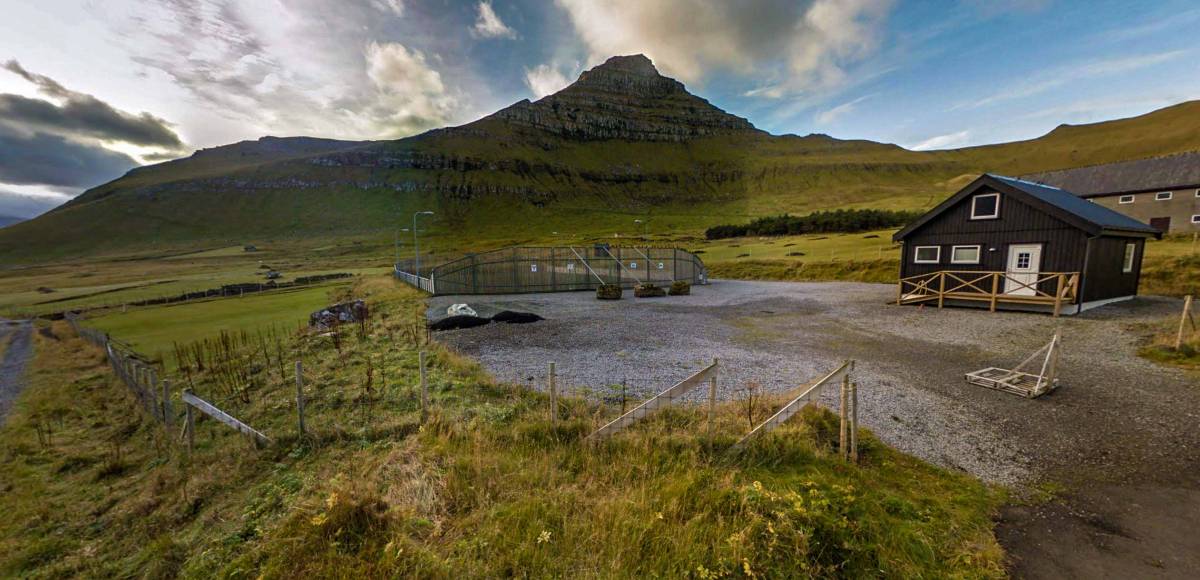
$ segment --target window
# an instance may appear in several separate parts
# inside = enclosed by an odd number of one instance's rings
[[[940,263],[940,246],[916,246],[914,254],[914,263]]]
[[[1119,197],[1119,204],[1130,204],[1134,203],[1135,195],[1124,195]]]
[[[1029,252],[1018,252],[1016,265],[1016,269],[1021,270],[1025,270],[1029,269],[1031,262],[1031,258],[1032,254]]]
[[[981,246],[977,245],[967,245],[957,246],[952,246],[951,263],[956,264],[976,264],[980,263],[980,258]]]
[[[998,217],[999,213],[999,204],[1000,194],[995,193],[974,196],[972,200],[971,219],[993,219]]]
[[[1122,268],[1122,272],[1128,273],[1133,271],[1134,260],[1136,248],[1135,243],[1127,243],[1125,247],[1124,259]]]
[[[1172,199],[1173,192],[1160,192],[1155,194],[1155,201],[1161,201],[1168,200]]]
[[[1200,189],[1197,189],[1195,193],[1195,196],[1198,198],[1200,198]]]
[[[1193,224],[1200,224],[1200,214],[1199,214],[1192,216],[1191,221]]]

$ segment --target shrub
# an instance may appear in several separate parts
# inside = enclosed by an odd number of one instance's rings
[[[691,286],[689,282],[681,280],[673,282],[669,290],[668,294],[672,296],[686,295],[690,295],[690,290]]]
[[[856,232],[902,226],[920,216],[922,212],[866,209],[820,211],[804,216],[783,215],[759,218],[742,225],[717,225],[706,230],[706,238],[711,240],[747,236],[772,236],[795,235],[811,233]]]
[[[623,292],[621,286],[613,284],[603,284],[597,288],[597,299],[604,300],[621,300]]]
[[[662,288],[654,284],[646,283],[641,283],[634,287],[634,294],[637,298],[660,297],[666,296],[666,291]]]

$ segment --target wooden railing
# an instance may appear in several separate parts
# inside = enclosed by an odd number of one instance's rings
[[[1027,273],[996,271],[938,271],[904,278],[898,283],[897,304],[910,304],[936,301],[940,309],[947,299],[988,302],[990,310],[994,312],[998,303],[1011,303],[1045,305],[1052,305],[1055,317],[1059,315],[1063,304],[1073,304],[1078,295],[1080,277],[1078,272]]]

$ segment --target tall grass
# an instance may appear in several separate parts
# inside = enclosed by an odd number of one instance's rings
[[[699,408],[668,409],[593,447],[582,438],[619,411],[613,406],[565,397],[557,424],[551,424],[545,395],[494,382],[474,363],[406,329],[423,314],[423,301],[417,293],[381,278],[363,280],[356,289],[378,313],[361,335],[350,332],[339,350],[326,335],[289,336],[282,356],[305,361],[308,437],[296,436],[292,378],[273,371],[273,364],[252,365],[253,386],[227,403],[232,413],[276,439],[278,445],[256,452],[242,436],[208,420],[198,424],[195,452],[185,454],[172,434],[138,416],[131,396],[103,370],[103,356],[59,327],[60,341],[39,334],[33,386],[0,434],[0,486],[6,517],[0,523],[0,574],[38,576],[487,577],[510,576],[638,577],[839,577],[850,576],[999,577],[1004,572],[989,518],[1003,496],[966,475],[948,472],[892,450],[863,431],[860,465],[847,465],[833,452],[838,426],[829,411],[810,409],[738,456],[727,449],[747,429],[744,401],[720,405],[711,439]],[[422,426],[415,387],[417,348],[429,350],[430,419]],[[766,417],[783,399],[758,396],[754,416]],[[202,389],[222,380],[207,366],[191,378]],[[250,353],[263,350],[257,339],[228,339]],[[35,425],[53,423],[54,436],[44,444]]]

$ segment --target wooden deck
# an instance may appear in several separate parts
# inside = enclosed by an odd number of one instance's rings
[[[1078,272],[1037,273],[1031,282],[1018,277],[1030,275],[999,271],[938,271],[904,278],[899,281],[897,293],[897,304],[937,303],[939,309],[949,300],[986,302],[993,313],[1001,304],[1043,305],[1053,307],[1054,316],[1059,316],[1063,305],[1076,303],[1080,277]],[[1032,291],[1032,294],[1016,294],[1015,291]],[[1043,289],[1048,287],[1054,290],[1047,291]]]

